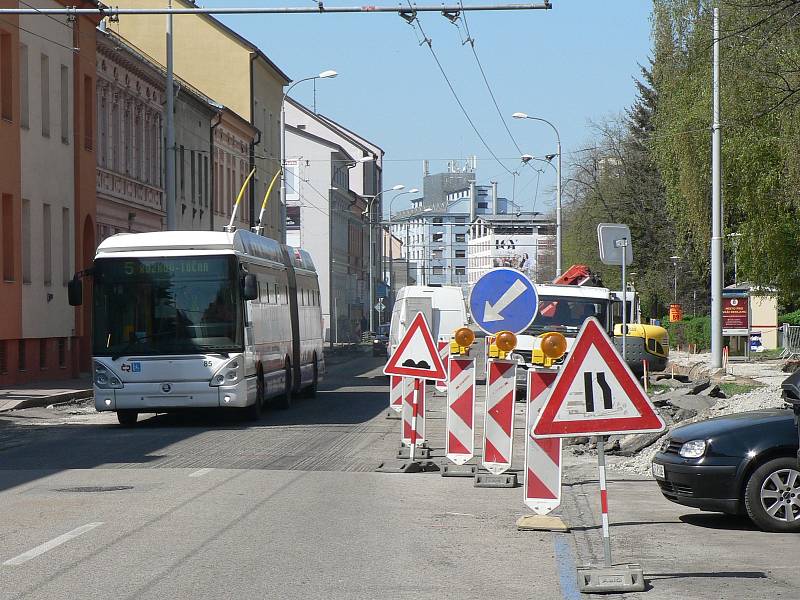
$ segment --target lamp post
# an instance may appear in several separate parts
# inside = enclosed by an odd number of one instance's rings
[[[374,260],[373,256],[374,252],[373,233],[374,226],[373,225],[372,210],[375,200],[388,191],[399,191],[406,187],[402,184],[398,184],[389,189],[383,190],[374,195],[368,196],[367,206],[362,215],[367,218],[369,233],[369,316],[370,314],[369,322],[370,332],[374,332]]]
[[[413,189],[396,194],[391,200],[389,204],[388,222],[389,242],[389,258],[388,269],[389,291],[388,297],[389,301],[389,307],[392,307],[392,290],[394,286],[393,265],[393,245],[392,240],[393,236],[392,229],[392,206],[395,200],[400,196],[407,194],[415,194],[420,191],[416,188],[411,188]]]
[[[737,255],[739,239],[742,234],[737,232],[726,234],[726,237],[733,238],[734,262],[734,286],[738,285],[738,266]]]
[[[669,258],[673,261],[674,273],[674,296],[673,303],[677,304],[677,262],[682,257],[678,256],[672,256]]]
[[[528,119],[538,121],[545,123],[551,127],[555,133],[557,141],[557,164],[556,168],[557,172],[556,225],[556,276],[560,276],[562,272],[562,203],[561,180],[561,173],[562,155],[560,135],[557,128],[549,121],[543,118],[530,116],[525,113],[517,112],[511,116],[517,119]]]
[[[335,77],[339,74],[333,70],[326,70],[315,76],[303,78],[296,81],[291,84],[283,95],[281,103],[280,126],[281,140],[280,157],[281,165],[280,208],[281,243],[286,243],[286,176],[285,172],[286,162],[286,140],[285,131],[286,127],[285,110],[285,101],[291,89],[301,82]]]

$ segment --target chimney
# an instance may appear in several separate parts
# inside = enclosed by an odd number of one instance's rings
[[[492,190],[492,202],[493,214],[498,215],[498,184],[495,180],[491,182]]]
[[[429,175],[429,161],[430,160],[427,159],[423,160],[423,176],[425,177]]]
[[[474,223],[476,218],[476,209],[477,205],[476,190],[476,186],[474,181],[471,181],[469,190],[470,196],[470,223]]]

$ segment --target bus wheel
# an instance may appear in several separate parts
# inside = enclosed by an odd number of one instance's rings
[[[124,427],[129,427],[133,426],[137,423],[138,417],[138,412],[134,410],[118,410],[117,413],[118,423]]]
[[[318,383],[318,367],[317,358],[315,354],[313,357],[313,377],[311,385],[306,388],[303,395],[306,397],[311,398],[315,397],[317,393]]]
[[[290,363],[286,361],[285,368],[285,382],[284,391],[280,396],[275,399],[275,407],[284,410],[290,408],[291,404],[292,392],[293,387],[292,382],[292,371]]]

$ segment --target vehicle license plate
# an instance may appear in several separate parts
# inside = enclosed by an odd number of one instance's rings
[[[652,472],[654,477],[661,479],[665,479],[665,472],[664,465],[656,463],[652,463]]]

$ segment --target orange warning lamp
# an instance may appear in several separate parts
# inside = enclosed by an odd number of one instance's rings
[[[515,334],[509,331],[503,331],[498,333],[495,340],[495,344],[500,351],[504,353],[509,353],[517,346],[517,339]]]
[[[566,339],[564,335],[558,332],[547,332],[540,336],[541,340],[540,347],[544,356],[551,360],[556,360],[562,357],[566,352],[567,348]]]
[[[456,330],[453,337],[453,341],[451,343],[451,354],[467,354],[471,345],[474,343],[475,335],[471,328],[463,327]]]

